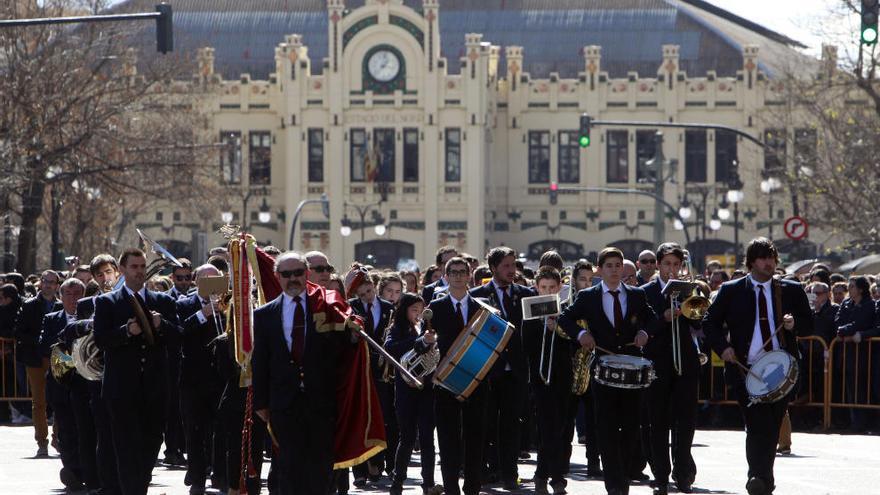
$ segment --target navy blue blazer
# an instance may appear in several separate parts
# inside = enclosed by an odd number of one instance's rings
[[[51,346],[59,341],[60,336],[67,325],[67,319],[65,311],[62,308],[61,310],[46,314],[43,319],[42,328],[39,339],[39,350],[42,357],[49,357],[51,353]]]
[[[43,318],[46,314],[57,311],[62,309],[61,302],[57,300],[51,303],[51,308],[47,309],[48,304],[40,293],[22,304],[14,334],[16,339],[16,360],[21,362],[30,367],[39,367],[42,360],[38,343],[43,322]]]
[[[208,317],[204,323],[200,322],[197,314],[201,311],[202,303],[198,293],[179,298],[176,302],[177,312],[182,332],[182,357],[179,382],[181,386],[212,387],[220,387],[221,378],[216,369],[212,343],[218,333],[214,317]],[[223,333],[225,326],[225,317],[219,317],[219,332]]]
[[[506,320],[514,326],[514,332],[492,369],[492,375],[496,374],[504,370],[506,363],[510,365],[513,372],[522,379],[526,379],[528,374],[528,363],[524,346],[522,328],[522,313],[521,298],[537,295],[535,291],[528,287],[516,284],[510,284],[512,309]],[[499,300],[494,280],[482,285],[471,289],[470,293],[472,297],[484,299],[494,308],[502,310],[502,301]]]
[[[720,356],[727,347],[732,347],[740,364],[747,364],[749,350],[754,332],[757,307],[754,287],[748,276],[722,284],[702,323],[704,333],[712,349]],[[813,334],[813,314],[805,292],[799,282],[780,280],[771,285],[771,297],[775,322],[771,322],[771,333],[782,321],[783,314],[792,314],[795,322],[793,333],[782,329],[780,342],[786,351],[796,357],[799,356],[796,336],[807,336]],[[725,376],[729,384],[735,387],[742,386],[743,378],[741,371],[728,364],[726,368]],[[777,304],[777,298],[781,304],[781,309]]]
[[[657,316],[657,331],[646,347],[645,352],[646,356],[653,361],[657,371],[662,373],[673,368],[672,351],[672,323],[666,321],[663,315],[670,307],[669,299],[663,296],[659,276],[641,287],[645,292],[647,300]],[[679,347],[681,355],[683,372],[696,374],[700,368],[698,352],[691,335],[690,330],[692,326],[698,327],[699,324],[680,316],[678,320],[679,330]]]
[[[253,410],[269,409],[273,411],[282,411],[295,406],[312,408],[335,417],[336,405],[336,388],[343,368],[338,364],[345,345],[350,345],[350,331],[335,331],[317,332],[314,320],[314,302],[308,298],[308,316],[306,320],[306,339],[302,364],[298,365],[294,362],[284,334],[282,304],[284,293],[254,311],[254,349],[252,357],[253,375]]]
[[[145,301],[148,312],[157,311],[161,316],[160,326],[154,331],[155,345],[148,345],[143,333],[136,336],[129,335],[127,328],[128,320],[134,318],[134,312],[127,289],[123,287],[95,298],[94,326],[95,340],[98,348],[104,351],[104,369],[102,383],[102,395],[109,398],[135,397],[145,393],[151,394],[162,393],[166,387],[167,369],[166,336],[179,331],[175,302],[166,294],[147,290]]]
[[[428,307],[433,311],[432,326],[436,332],[437,340],[437,344],[441,359],[445,356],[449,349],[464,327],[459,327],[450,295],[448,294],[431,302]],[[477,303],[472,296],[468,295],[469,299],[468,304],[468,314],[463,315],[465,326],[470,317],[477,309]]]
[[[368,333],[377,343],[382,344],[385,330],[390,323],[391,315],[394,308],[393,304],[376,296],[376,300],[380,306],[380,319],[375,329],[368,329]],[[352,298],[347,301],[356,315],[366,318],[366,309],[359,298]],[[372,347],[370,352],[373,352]]]
[[[840,336],[849,337],[853,336],[857,332],[862,334],[862,337],[870,337],[876,335],[877,327],[876,306],[874,301],[869,297],[863,297],[859,304],[855,304],[851,298],[845,299],[841,304],[835,317],[835,324],[837,327],[837,332]]]
[[[582,329],[576,322],[584,319],[597,345],[612,352],[637,356],[641,354],[639,348],[627,344],[633,343],[638,331],[645,331],[650,337],[656,334],[657,318],[655,312],[649,304],[644,289],[620,283],[620,287],[626,298],[626,311],[622,327],[618,333],[606,315],[602,303],[602,284],[579,290],[573,303],[566,308],[559,317],[558,324],[572,339],[576,341]]]

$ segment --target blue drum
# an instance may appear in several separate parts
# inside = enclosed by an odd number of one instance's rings
[[[513,326],[492,311],[490,307],[482,305],[471,318],[466,328],[460,333],[439,365],[432,382],[454,394],[459,401],[464,401],[480,384],[506,346],[514,330]]]

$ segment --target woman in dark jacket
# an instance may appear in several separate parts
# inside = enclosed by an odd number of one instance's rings
[[[842,347],[835,359],[843,363],[845,380],[845,402],[864,404],[867,400],[867,372],[868,344],[861,342],[877,334],[876,307],[870,296],[870,286],[866,277],[862,276],[850,277],[848,289],[849,297],[841,304],[835,320],[838,337],[844,341],[837,346]],[[850,429],[857,431],[865,430],[867,417],[863,409],[852,408],[850,415],[851,420]]]
[[[416,439],[416,431],[420,442],[422,486],[424,494],[431,495],[442,492],[441,487],[435,486],[433,477],[435,468],[433,395],[432,374],[424,377],[422,381],[424,385],[421,390],[408,385],[398,372],[395,378],[395,406],[399,429],[399,438],[395,458],[395,465],[390,493],[393,495],[402,493],[402,487]],[[422,332],[422,314],[426,304],[420,296],[405,292],[396,305],[389,335],[384,345],[385,349],[398,361],[407,352],[415,348],[420,353],[429,352],[437,340],[433,331]]]

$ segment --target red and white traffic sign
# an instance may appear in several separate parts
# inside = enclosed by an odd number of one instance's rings
[[[807,237],[808,233],[808,224],[805,219],[799,216],[792,216],[785,221],[784,226],[784,232],[788,238],[794,241],[798,241]]]

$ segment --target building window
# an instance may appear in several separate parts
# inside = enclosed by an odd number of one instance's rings
[[[737,136],[733,132],[718,130],[715,134],[715,182],[725,183],[729,181],[731,174],[732,163],[737,160]]]
[[[786,134],[784,129],[767,129],[765,132],[765,144],[764,149],[765,153],[764,160],[764,166],[765,170],[778,170],[784,168],[786,161]]]
[[[528,137],[529,145],[528,179],[529,183],[548,183],[550,180],[550,131],[529,131]]]
[[[251,131],[249,139],[250,185],[267,185],[271,183],[271,133],[267,131]]]
[[[607,182],[612,183],[624,183],[628,182],[628,131],[624,130],[611,130],[607,132]]]
[[[461,131],[457,128],[447,128],[445,131],[445,178],[446,182],[461,182]]]
[[[637,163],[636,178],[637,182],[650,182],[654,180],[654,172],[647,166],[647,162],[655,157],[656,149],[656,145],[655,140],[656,130],[638,130],[636,133],[636,145]]]
[[[366,141],[366,131],[361,128],[354,128],[350,130],[350,178],[351,182],[362,182],[366,180],[365,166],[365,162],[367,150]]]
[[[395,129],[389,128],[380,128],[373,131],[374,145],[374,151],[371,155],[371,167],[376,170],[371,174],[368,170],[368,178],[372,175],[375,177],[371,180],[377,180],[381,182],[395,182],[395,165],[396,161],[395,146]]]
[[[221,179],[224,184],[241,184],[242,154],[241,131],[220,131],[220,141],[223,146],[220,153],[220,163]]]
[[[324,134],[323,129],[317,128],[309,128],[308,133],[308,182],[323,182],[324,178]]]
[[[412,128],[408,128],[403,131],[404,142],[403,151],[403,178],[404,182],[418,182],[419,178],[419,133],[418,129]]]
[[[815,168],[817,158],[816,154],[817,142],[817,134],[816,129],[802,128],[800,129],[795,129],[795,133],[793,146],[795,155],[795,164],[798,168],[798,173],[800,173],[800,167],[806,167]]]
[[[578,143],[578,131],[559,131],[558,137],[559,141],[558,146],[558,181],[561,183],[580,183],[579,167],[580,149]]]
[[[707,182],[707,138],[706,131],[702,130],[689,130],[685,132],[685,180],[691,182]]]

